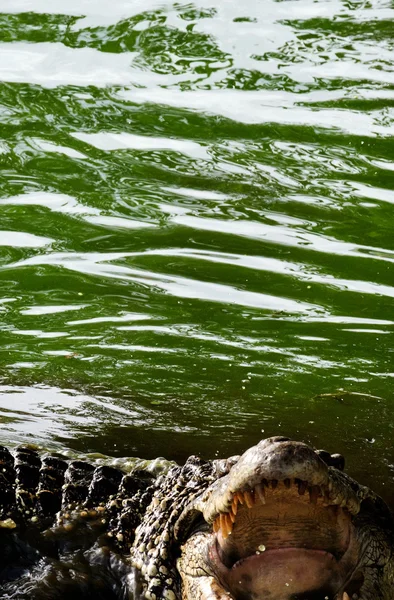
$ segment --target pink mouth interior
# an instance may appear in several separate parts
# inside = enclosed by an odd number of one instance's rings
[[[266,598],[273,600],[283,600],[298,594],[302,594],[306,591],[319,590],[322,600],[331,593],[339,585],[336,561],[332,555],[323,551],[294,548],[283,548],[275,550],[269,550],[258,555],[251,556],[236,563],[228,572],[225,578],[228,587],[236,597]]]
[[[215,541],[210,549],[210,561],[224,587],[230,591],[234,598],[249,598],[265,600],[284,600],[296,598],[332,599],[341,588],[347,577],[341,560],[349,548],[351,537],[351,521],[348,511],[336,506],[326,507],[324,498],[299,494],[296,487],[281,485],[265,494],[264,502],[251,492],[247,497],[248,502],[237,506],[235,515],[231,515],[232,523],[227,513],[225,519],[217,520]]]

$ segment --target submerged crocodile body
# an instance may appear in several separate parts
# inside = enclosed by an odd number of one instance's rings
[[[0,447],[0,598],[19,600],[67,599],[210,600],[394,600],[394,522],[389,509],[379,497],[343,473],[343,458],[282,437],[265,439],[240,456],[205,462],[195,457],[157,477],[142,469],[128,475],[113,467],[96,467],[81,461],[68,462],[58,458],[40,456],[30,448],[20,448],[12,454],[5,448]]]

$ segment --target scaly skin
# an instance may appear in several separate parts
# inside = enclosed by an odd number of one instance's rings
[[[5,447],[0,450],[0,598],[39,600],[71,599],[201,600],[394,600],[394,523],[390,512],[381,498],[343,473],[343,457],[313,450],[305,444],[278,437],[264,440],[240,456],[206,462],[191,456],[183,467],[174,467],[156,479],[148,472],[140,471],[127,475],[112,467],[95,467],[80,461],[67,462],[56,458],[42,458],[30,449],[20,449],[12,456]]]

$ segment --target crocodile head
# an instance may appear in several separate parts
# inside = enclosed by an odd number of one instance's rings
[[[182,579],[183,598],[197,600],[380,600],[392,598],[394,591],[393,538],[393,522],[387,507],[379,497],[343,473],[342,456],[314,450],[305,444],[278,437],[264,440],[241,455],[227,461],[227,469],[217,460],[218,468],[229,472],[217,479],[185,509],[178,525],[178,537],[186,538],[177,567]],[[189,531],[185,536],[185,522]]]

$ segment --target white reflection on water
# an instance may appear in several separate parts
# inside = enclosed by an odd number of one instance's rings
[[[50,245],[55,241],[53,239],[19,231],[8,231],[0,230],[0,246],[8,246],[18,248],[41,248]]]
[[[330,108],[313,108],[296,105],[309,102],[309,94],[289,94],[284,92],[229,90],[203,90],[193,91],[165,90],[152,87],[148,89],[122,90],[116,94],[119,98],[135,103],[143,103],[150,102],[155,104],[187,109],[205,113],[219,115],[235,121],[247,124],[257,124],[270,123],[319,127],[359,136],[366,136],[373,137],[394,135],[394,124],[380,125],[379,121],[387,114],[387,109],[363,112]],[[394,91],[385,89],[378,94],[390,100],[394,97]],[[391,79],[394,84],[394,71]],[[386,81],[386,73],[383,80]],[[289,105],[292,109],[288,110]]]
[[[375,200],[386,202],[390,204],[394,204],[394,190],[386,189],[361,183],[362,182],[358,182],[352,181],[351,184],[355,194],[361,197],[368,198]]]
[[[95,317],[87,319],[73,320],[68,322],[69,325],[82,325],[87,324],[91,325],[93,324],[110,323],[114,322],[114,323],[134,321],[147,320],[151,319],[153,317],[151,315],[139,313],[128,313],[121,315],[117,316]]]
[[[14,329],[10,331],[10,333],[16,335],[32,336],[41,339],[45,339],[65,337],[69,335],[67,332],[46,332],[39,330],[28,330]]]
[[[163,249],[144,253],[145,255],[154,254],[162,256],[182,257],[203,260],[210,262],[224,264],[231,264],[239,267],[267,271],[291,276],[301,280],[326,285],[353,292],[372,294],[377,294],[389,297],[394,297],[394,287],[375,283],[376,282],[345,279],[339,278],[334,276],[316,272],[316,268],[310,269],[307,265],[266,257],[213,252],[202,250],[177,248],[173,249]]]
[[[302,247],[309,250],[337,255],[371,258],[394,263],[394,251],[387,249],[341,241],[331,237],[310,233],[301,228],[289,227],[282,225],[273,225],[257,222],[240,220],[236,221],[208,218],[203,218],[184,214],[171,217],[172,222],[195,229],[217,232],[263,240],[277,244],[296,247]]]
[[[70,311],[80,310],[85,308],[89,306],[88,304],[81,304],[77,305],[38,305],[29,307],[20,311],[20,314],[31,316],[35,316],[53,314],[62,313]]]
[[[184,74],[165,75],[134,69],[132,63],[139,53],[131,52],[118,54],[102,52],[94,48],[69,48],[60,43],[35,43],[34,45],[21,42],[16,42],[12,44],[0,43],[0,80],[7,82],[20,82],[40,85],[49,88],[64,85],[71,85],[104,87],[110,85],[123,85],[127,84],[148,85],[173,85],[185,79]],[[187,80],[193,79],[193,75],[187,74]],[[195,74],[194,79],[199,78]]]
[[[46,192],[33,192],[0,199],[0,205],[31,206],[41,206],[55,212],[81,216],[84,220],[95,225],[109,227],[130,229],[151,228],[156,226],[153,223],[117,216],[101,214],[100,210],[94,207],[85,205],[81,203],[76,199],[66,194],[57,194]],[[3,232],[0,231],[0,245],[9,245],[18,246],[18,235],[23,235],[16,232],[12,232],[11,243],[5,244],[1,243]],[[15,236],[16,243],[12,243]],[[34,244],[27,247],[36,247]]]
[[[266,294],[239,290],[232,286],[165,274],[108,263],[127,258],[156,256],[186,258],[236,266],[249,269],[265,271],[289,276],[302,281],[324,285],[357,293],[394,297],[394,287],[373,282],[351,279],[345,279],[318,272],[316,268],[309,268],[307,264],[298,263],[262,256],[241,255],[221,252],[180,248],[169,248],[142,252],[106,253],[53,253],[31,257],[3,267],[7,269],[41,265],[56,265],[86,274],[93,274],[98,276],[128,280],[163,289],[173,295],[185,298],[193,298],[294,313],[307,313],[310,320],[323,317],[328,320],[333,319],[341,319],[337,322],[354,322],[350,316],[331,316],[327,310],[319,305],[288,299]],[[329,240],[308,234],[311,239],[316,238],[321,245],[311,249],[362,258],[376,258],[394,263],[394,258],[383,257],[375,254],[379,249],[336,242],[339,247],[331,248]],[[87,322],[127,321],[141,319],[150,319],[149,315],[127,314],[117,317],[98,317]],[[217,231],[221,230],[222,221],[218,221]],[[368,250],[371,254],[361,254],[363,250]],[[242,227],[240,232],[232,231],[243,236]],[[84,319],[73,323],[85,323]],[[226,221],[226,232],[230,222]],[[328,249],[324,247],[325,242],[329,245]],[[274,241],[280,243],[280,237]]]
[[[118,414],[120,422],[125,422],[125,418],[133,421],[140,420],[143,409],[133,410],[130,402],[127,409],[114,403],[109,398],[102,398],[46,386],[30,387],[17,386],[13,387],[0,385],[0,436],[9,440],[37,441],[49,437],[53,443],[53,436],[70,437],[75,437],[75,426],[82,426],[88,430],[101,422],[105,414],[107,420],[116,422]]]
[[[64,213],[72,215],[75,214],[100,214],[99,210],[93,207],[82,204],[75,198],[65,194],[57,193],[41,192],[32,192],[15,196],[12,196],[0,199],[0,205],[13,205],[18,206],[22,205],[31,206],[35,205],[45,207],[54,212]]]
[[[148,150],[168,150],[181,153],[196,159],[209,159],[210,157],[204,146],[194,141],[151,136],[143,136],[125,133],[108,133],[104,132],[96,133],[90,133],[76,132],[71,134],[73,137],[92,145],[98,149],[107,150],[125,149]]]
[[[104,52],[88,47],[71,48],[58,42],[28,44],[21,42],[0,45],[0,78],[6,81],[37,83],[49,87],[68,84],[84,86],[131,85],[151,87],[178,85],[183,82],[198,82],[202,79],[211,86],[216,87],[230,66],[234,69],[256,71],[269,76],[286,76],[298,83],[313,84],[316,80],[345,78],[356,81],[368,81],[386,85],[394,82],[394,74],[390,67],[394,61],[393,49],[387,41],[363,39],[355,33],[342,37],[340,33],[328,35],[321,33],[308,44],[298,38],[297,23],[314,19],[344,19],[355,23],[370,20],[393,20],[394,14],[390,2],[379,1],[353,4],[332,0],[317,2],[310,0],[281,2],[246,0],[240,5],[239,1],[197,0],[189,6],[155,0],[126,2],[119,0],[109,3],[102,0],[98,2],[58,0],[49,4],[46,0],[2,0],[0,11],[15,13],[28,11],[77,16],[76,22],[70,25],[72,31],[95,27],[107,27],[121,20],[146,15],[146,20],[130,21],[130,30],[141,31],[158,23],[157,11],[165,18],[164,25],[170,30],[184,32],[190,23],[190,19],[184,19],[183,14],[191,6],[197,11],[193,20],[194,33],[213,39],[219,55],[212,62],[213,69],[202,77],[192,69],[183,73],[158,73],[159,69],[146,69],[144,52]],[[206,9],[206,14],[199,19],[198,8]],[[196,55],[196,60],[208,58]],[[142,57],[141,64],[134,59]],[[172,59],[176,62],[175,48]]]
[[[68,253],[55,253],[28,258],[13,264],[12,268],[30,265],[48,264],[61,266],[70,270],[103,277],[127,280],[161,289],[174,296],[245,306],[292,313],[325,314],[325,310],[318,305],[262,293],[241,290],[229,285],[201,281],[184,277],[158,273],[109,263],[108,261],[118,259],[130,255],[130,253],[113,253],[108,255],[95,253],[78,254]]]

